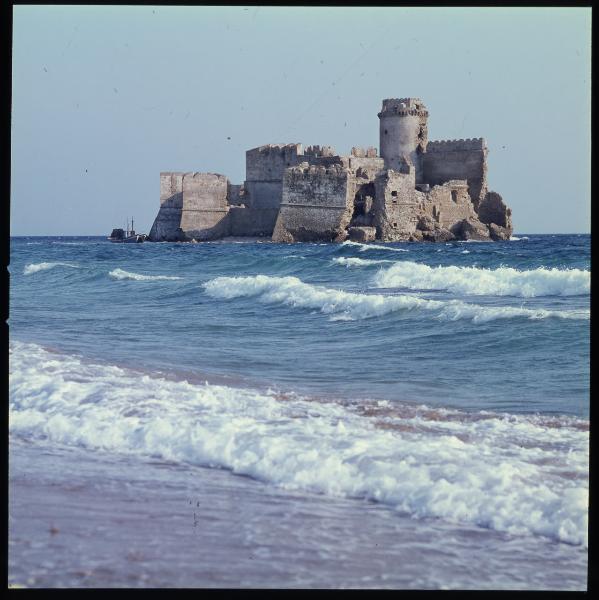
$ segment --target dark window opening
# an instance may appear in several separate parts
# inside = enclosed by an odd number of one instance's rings
[[[385,128],[384,133],[386,136],[388,133],[388,132]]]
[[[352,216],[352,224],[356,226],[370,226],[372,219],[372,210],[375,197],[375,188],[374,183],[371,182],[360,186],[357,190],[354,199],[354,208]]]
[[[392,191],[391,193],[392,197],[397,197],[397,191]]]
[[[393,228],[397,228],[397,223],[395,222],[392,223]]]
[[[456,203],[458,202],[458,193],[456,190],[452,190],[451,193],[452,200]]]

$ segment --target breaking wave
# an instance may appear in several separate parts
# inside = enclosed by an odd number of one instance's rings
[[[153,275],[146,275],[129,272],[118,268],[109,272],[109,276],[117,280],[132,280],[139,281],[162,280],[179,280],[183,278],[176,276]]]
[[[590,272],[578,269],[561,270],[556,268],[547,269],[542,267],[532,270],[520,271],[514,268],[504,267],[493,269],[486,269],[474,267],[443,266],[433,267],[423,264],[406,261],[396,263],[388,269],[377,273],[372,282],[379,288],[404,288],[428,290],[445,290],[457,293],[475,295],[513,296],[529,298],[541,296],[570,296],[588,294],[590,290]]]
[[[48,352],[36,345],[13,342],[10,349],[10,398],[9,419],[11,435],[121,454],[156,457],[180,463],[223,468],[289,489],[374,500],[416,517],[431,517],[475,525],[515,535],[539,535],[576,545],[587,545],[588,505],[588,421],[563,417],[520,416],[403,406],[385,402],[362,402],[351,405],[317,401],[289,394],[165,380],[114,366],[86,363],[78,358]]]
[[[378,264],[390,263],[394,261],[386,259],[382,259],[378,260],[374,259],[363,259],[356,257],[337,257],[332,259],[333,263],[341,264],[348,267],[357,266],[368,266]]]
[[[59,266],[74,268],[80,268],[76,265],[60,262],[44,262],[40,263],[35,263],[26,265],[23,272],[26,276],[40,271],[49,270]]]
[[[408,249],[379,245],[370,243],[366,244],[357,242],[349,241],[345,241],[340,245],[345,246],[352,246],[357,247],[362,252],[369,250],[384,250],[396,252],[409,252]]]
[[[478,323],[501,319],[520,317],[531,319],[543,319],[551,317],[583,319],[589,319],[589,311],[562,311],[513,307],[492,307],[466,303],[456,300],[443,301],[431,300],[409,295],[390,295],[356,293],[316,286],[302,282],[299,278],[291,276],[285,277],[274,277],[262,275],[243,277],[219,277],[204,284],[205,292],[214,298],[231,299],[245,297],[257,297],[259,301],[271,304],[281,304],[297,308],[314,309],[331,316],[331,320],[355,320],[381,316],[398,311],[432,311],[438,319],[449,320],[468,319]]]

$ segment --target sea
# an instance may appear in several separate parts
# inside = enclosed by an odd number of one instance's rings
[[[590,236],[517,234],[505,242],[277,244],[261,239],[190,243],[118,244],[101,237],[11,237],[9,331],[9,584],[14,587],[149,587],[583,590],[587,588],[590,371]]]

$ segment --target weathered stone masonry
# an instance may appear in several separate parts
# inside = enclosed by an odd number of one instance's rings
[[[246,177],[243,185],[234,185],[223,175],[208,173],[161,173],[160,208],[149,236],[152,241],[200,241],[232,236],[270,237],[277,242],[313,241],[342,241],[348,238],[360,241],[444,241],[454,239],[500,240],[509,238],[512,232],[511,210],[505,205],[500,195],[487,189],[487,145],[483,138],[462,140],[428,141],[428,111],[419,98],[385,99],[379,115],[381,156],[377,157],[377,149],[353,147],[350,156],[337,155],[331,146],[310,146],[304,149],[301,144],[281,144],[260,146],[246,152]]]

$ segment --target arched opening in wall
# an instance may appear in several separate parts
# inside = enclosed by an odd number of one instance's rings
[[[375,197],[375,187],[373,182],[369,183],[363,184],[357,188],[354,200],[354,207],[350,226],[371,226],[373,217],[372,213],[372,209]]]
[[[456,190],[452,190],[451,193],[451,197],[455,204],[456,203],[458,202],[458,193]]]

